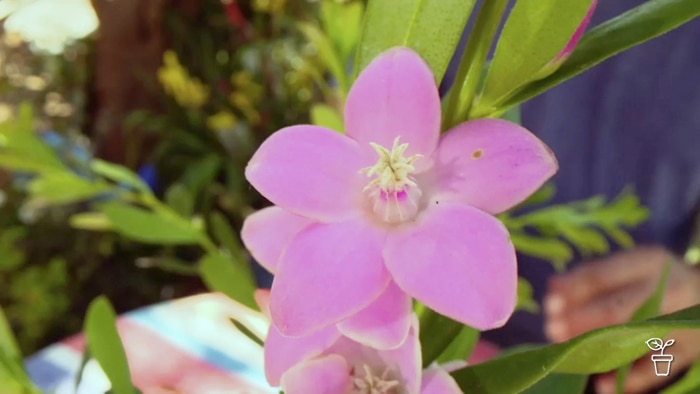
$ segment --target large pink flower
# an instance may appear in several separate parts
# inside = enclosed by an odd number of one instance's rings
[[[408,332],[407,312],[394,322],[402,328],[387,332],[376,324],[386,312],[402,309],[410,295],[446,316],[482,330],[502,326],[512,313],[516,304],[517,274],[515,251],[504,226],[494,216],[525,199],[557,171],[556,161],[550,150],[530,132],[515,124],[496,119],[482,119],[460,124],[440,138],[441,107],[436,83],[426,63],[411,49],[395,48],[379,56],[361,74],[349,94],[345,110],[345,134],[311,125],[292,126],[276,132],[261,145],[245,170],[249,182],[275,205],[248,218],[242,236],[253,255],[275,272],[270,306],[273,323],[285,336],[301,337],[339,322],[345,333],[373,331],[382,341],[401,342],[395,338]]]
[[[328,394],[361,393],[458,394],[462,392],[446,371],[436,366],[429,368],[421,373],[421,358],[417,318],[412,314],[408,337],[399,348],[391,350],[377,350],[344,337],[336,328],[330,327],[302,338],[291,338],[282,336],[272,324],[265,344],[266,376],[272,385],[281,385],[286,394],[304,394],[311,393]]]

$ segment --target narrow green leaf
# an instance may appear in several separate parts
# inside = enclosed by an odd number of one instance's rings
[[[437,359],[438,364],[444,364],[453,361],[466,361],[469,357],[478,343],[480,336],[480,331],[474,328],[467,326],[462,326],[461,330],[448,346]]]
[[[348,62],[357,45],[361,31],[362,17],[364,10],[364,6],[362,2],[358,1],[344,3],[333,1],[323,1],[321,4],[321,15],[323,27],[340,56],[344,64]]]
[[[511,232],[510,237],[517,250],[522,253],[531,256],[543,259],[559,265],[562,265],[572,260],[573,256],[573,252],[569,246],[564,242],[558,239],[533,236],[520,232]]]
[[[298,28],[306,37],[317,50],[321,60],[338,82],[343,93],[346,94],[349,90],[349,86],[346,69],[339,55],[326,35],[314,25],[307,23],[299,23]]]
[[[513,106],[528,100],[579,74],[609,58],[627,49],[659,36],[686,23],[700,15],[700,1],[694,0],[650,0],[637,7],[623,14],[600,25],[585,34],[571,57],[555,72],[546,78],[530,83],[518,90],[516,94],[498,105],[496,109],[487,109],[473,115],[478,117],[500,113]]]
[[[248,256],[240,242],[236,234],[231,226],[225,216],[218,212],[213,212],[210,218],[210,229],[215,240],[227,249],[230,256],[231,263],[235,265],[236,271],[240,273],[241,279],[246,278],[250,283],[250,287],[256,287],[255,278]]]
[[[96,174],[118,184],[127,185],[145,194],[151,194],[150,188],[141,178],[126,167],[97,159],[93,159],[90,163],[90,169]]]
[[[684,328],[700,329],[700,305],[681,310],[681,311],[641,322],[634,322],[595,330],[562,343],[544,346],[504,356],[454,372],[453,375],[462,389],[472,393],[503,393],[520,392],[533,385],[552,372],[575,374],[593,374],[607,372],[634,360],[649,352],[645,341],[653,337],[662,337],[672,330]]]
[[[70,172],[52,172],[43,174],[29,185],[29,191],[33,199],[36,199],[49,204],[65,204],[74,203],[89,199],[112,190],[111,186],[101,181],[91,181],[80,177]]]
[[[105,296],[100,296],[90,303],[86,316],[84,329],[90,351],[92,355],[102,368],[112,385],[111,391],[115,394],[135,394],[132,382],[125,351],[116,327],[116,314],[112,306]]]
[[[186,186],[180,183],[175,183],[168,188],[165,195],[165,201],[176,213],[185,218],[189,218],[193,215],[194,207],[194,198]]]
[[[254,292],[256,288],[247,277],[247,273],[242,271],[228,258],[221,254],[208,254],[199,261],[199,269],[201,278],[211,291],[220,292],[254,310],[259,310],[254,297]]]
[[[524,278],[520,277],[518,280],[518,299],[517,303],[516,310],[523,310],[532,313],[540,313],[540,306],[535,300],[533,296],[534,292],[532,285]]]
[[[317,104],[312,106],[311,111],[311,122],[315,125],[324,127],[344,133],[344,126],[342,117],[334,108],[325,104]]]
[[[30,161],[34,162],[37,168],[53,169],[63,169],[64,167],[60,160],[53,150],[42,141],[34,132],[33,119],[33,112],[30,104],[24,103],[20,106],[20,110],[17,119],[0,124],[0,156],[4,156],[8,154],[15,156],[18,162],[26,163],[26,161]],[[8,165],[7,161],[1,165]],[[20,160],[23,158],[27,160]]]
[[[530,81],[564,49],[590,9],[593,0],[518,0],[512,9],[497,44],[496,50],[486,78],[483,93],[476,107],[489,106],[507,96],[516,89]]]
[[[393,47],[402,46],[413,48],[426,61],[432,70],[437,82],[441,81],[460,39],[476,0],[442,0],[438,1],[422,0],[370,0],[367,7],[355,65],[355,76],[381,53]]]
[[[440,314],[422,305],[423,310],[419,315],[421,329],[419,334],[422,351],[423,361],[423,366],[427,367],[441,355],[460,333],[464,325]]]
[[[98,205],[98,210],[104,214],[117,232],[126,237],[139,242],[159,244],[192,244],[200,242],[203,234],[187,221],[173,213],[169,215],[156,213],[132,206],[117,202]]]
[[[632,322],[643,321],[659,315],[666,290],[669,276],[674,264],[674,259],[670,259],[666,264],[654,292],[652,294],[634,313],[630,320]],[[619,368],[617,376],[617,389],[620,393],[624,392],[624,388],[627,377],[631,369],[632,364]]]
[[[556,373],[548,375],[534,385],[522,392],[522,394],[554,394],[558,393],[573,394],[583,394],[585,390],[588,379],[588,375],[564,374],[560,374]]]
[[[111,230],[114,228],[106,215],[100,212],[84,212],[82,213],[75,214],[70,217],[69,222],[70,226],[77,229],[92,231],[106,231]]]
[[[661,392],[661,394],[691,394],[700,392],[700,359],[698,359],[681,379],[676,383]]]
[[[181,179],[181,183],[185,185],[189,191],[194,196],[199,195],[202,190],[213,182],[221,168],[222,160],[217,154],[210,154],[193,164],[185,172]]]

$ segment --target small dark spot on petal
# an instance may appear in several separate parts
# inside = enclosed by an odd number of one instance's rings
[[[482,157],[484,153],[483,149],[479,149],[475,151],[474,151],[472,155],[473,159],[478,159]]]

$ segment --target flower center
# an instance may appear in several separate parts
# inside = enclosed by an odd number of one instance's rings
[[[356,374],[353,380],[353,387],[350,394],[393,394],[398,393],[400,383],[396,380],[392,380],[388,378],[389,370],[387,369],[380,375],[375,375],[368,365],[364,363],[363,367],[364,375],[359,378]]]
[[[418,211],[418,203],[422,193],[420,189],[411,176],[415,171],[413,163],[423,156],[417,154],[409,157],[404,156],[409,144],[400,144],[398,136],[394,141],[391,150],[375,143],[369,143],[380,158],[375,165],[360,170],[372,179],[363,190],[368,193],[372,210],[382,221],[389,223],[398,223],[413,219]]]

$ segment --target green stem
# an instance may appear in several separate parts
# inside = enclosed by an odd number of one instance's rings
[[[469,39],[453,86],[449,94],[443,124],[446,130],[467,118],[481,81],[481,78],[490,49],[508,4],[508,0],[491,0],[485,2],[480,9],[476,23]]]

